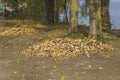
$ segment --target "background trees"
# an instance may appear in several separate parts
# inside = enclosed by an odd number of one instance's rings
[[[62,12],[66,13],[65,14],[65,21],[63,22],[70,23],[69,32],[69,33],[76,32],[77,32],[78,20],[78,10],[80,5],[82,5],[77,2],[81,0],[2,0],[2,2],[6,4],[6,5],[11,7],[15,9],[16,10],[12,13],[12,17],[14,18],[23,19],[32,19],[46,23],[50,24],[53,23],[58,23],[59,21],[59,14]],[[84,13],[88,12],[87,9],[88,8],[89,8],[90,24],[89,37],[94,38],[103,36],[102,35],[102,29],[106,30],[107,29],[109,30],[111,28],[109,12],[109,6],[110,0],[84,0],[84,6],[82,6],[82,12],[81,12],[84,17]],[[69,7],[70,11],[69,15],[70,20],[68,20],[68,13],[67,9]],[[70,8],[68,5],[68,7],[65,5],[67,5],[70,4]]]

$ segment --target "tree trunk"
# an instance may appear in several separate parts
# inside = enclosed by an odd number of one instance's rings
[[[62,21],[68,24],[69,22],[67,12],[67,8],[69,8],[65,5],[67,5],[67,0],[65,0],[64,4],[63,5],[64,10],[65,14],[64,12],[65,19],[66,20]]]
[[[6,9],[6,5],[4,6],[3,17],[6,18],[6,13],[7,13]]]
[[[47,21],[49,24],[54,23],[54,0],[46,0],[46,4],[47,16]]]
[[[110,30],[111,28],[110,16],[109,12],[109,8],[110,0],[102,0],[102,9],[101,7],[102,13],[102,29],[105,30]]]
[[[44,23],[48,23],[46,22],[47,20],[47,9],[46,11],[47,7],[45,6],[47,6],[46,2],[48,1],[46,0],[42,0],[42,9],[43,13],[42,16],[42,20]]]
[[[70,22],[69,33],[77,32],[78,20],[78,0],[70,0]]]
[[[90,0],[90,13],[89,11],[90,15],[90,25],[89,38],[95,38],[103,36],[102,35],[101,22],[101,0]]]
[[[58,23],[59,23],[59,11],[60,13],[59,9],[60,5],[60,0],[56,0],[58,1],[55,1],[55,7],[56,5],[55,14],[55,22]]]

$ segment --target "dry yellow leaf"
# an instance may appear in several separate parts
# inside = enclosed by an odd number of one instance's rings
[[[24,78],[20,79],[23,80],[27,80]]]
[[[85,70],[84,72],[83,70],[82,74],[86,74]]]
[[[84,80],[81,78],[77,79],[80,80]]]
[[[64,79],[68,76],[61,76],[61,80],[66,80]]]
[[[17,71],[15,71],[12,73],[16,75],[17,73]]]
[[[53,66],[54,69],[58,68],[56,67],[58,66]]]
[[[107,59],[111,57],[111,55],[107,54],[108,55],[103,55],[103,57]]]

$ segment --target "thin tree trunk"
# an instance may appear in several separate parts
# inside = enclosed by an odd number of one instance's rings
[[[67,6],[67,0],[65,0],[65,4],[63,6],[65,13],[65,21],[64,22],[68,24],[69,23],[68,19],[67,10],[66,4]]]
[[[46,5],[47,9],[46,7],[47,11],[47,20],[48,24],[54,23],[54,0],[48,0],[46,1]]]
[[[47,6],[46,8],[47,5],[46,4],[47,0],[42,0],[42,7],[43,11],[42,9],[43,12],[42,21],[46,23],[48,22],[46,22],[47,20]]]
[[[55,21],[56,19],[56,23],[59,23],[59,9],[60,5],[58,4],[60,4],[60,0],[57,0],[56,3],[56,15],[55,19],[56,17]]]

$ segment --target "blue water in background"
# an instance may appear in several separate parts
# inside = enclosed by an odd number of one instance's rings
[[[111,0],[110,5],[110,18],[112,26],[112,29],[120,29],[120,0]],[[89,16],[85,17],[81,17],[81,15],[79,12],[78,16],[79,18],[78,23],[81,25],[89,25]],[[64,16],[62,12],[60,15],[60,19],[62,20]],[[68,15],[69,15],[69,9],[68,11]],[[70,17],[68,17],[68,18],[69,18]]]
[[[112,29],[120,29],[120,0],[111,0],[110,5],[110,11],[109,9],[110,13],[110,20],[112,25]],[[83,17],[79,19],[79,24],[89,25],[89,16],[86,18]]]
[[[112,25],[112,29],[120,29],[120,0],[111,0],[110,7],[110,17]]]

